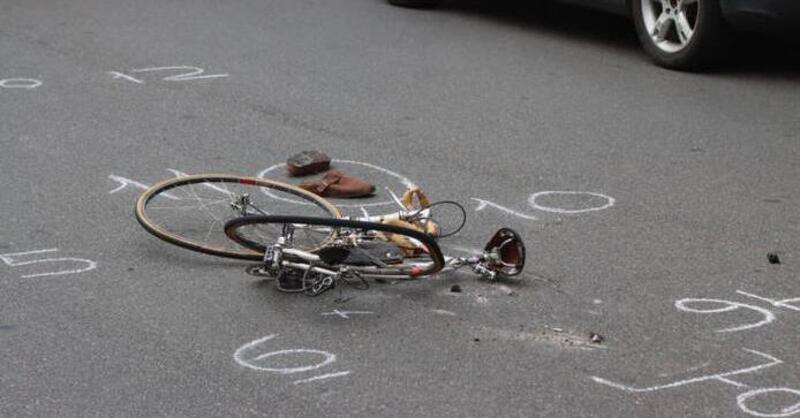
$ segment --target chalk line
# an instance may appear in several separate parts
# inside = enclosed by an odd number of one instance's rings
[[[0,255],[0,259],[7,265],[13,267],[45,263],[62,262],[66,261],[71,262],[85,263],[86,267],[77,269],[67,270],[61,270],[53,272],[38,273],[22,275],[21,278],[30,278],[51,276],[71,274],[75,274],[93,270],[97,267],[97,263],[91,260],[72,257],[67,257],[49,258],[25,261],[15,261],[14,257],[46,253],[59,252],[57,248],[12,253],[8,253]]]
[[[572,214],[603,210],[615,205],[615,199],[611,197],[601,193],[581,191],[542,191],[530,195],[528,202],[531,207],[542,211],[566,214]],[[538,198],[546,195],[589,195],[606,199],[607,203],[601,206],[581,209],[567,209],[555,207],[551,207],[539,205],[536,201]]]
[[[133,77],[123,73],[116,71],[109,71],[108,73],[112,75],[114,79],[118,79],[120,78],[139,84],[143,84],[143,81],[137,79]]]
[[[0,80],[0,87],[9,89],[14,88],[33,89],[38,87],[42,85],[42,81],[36,79],[26,78],[11,78]]]
[[[320,375],[305,379],[295,381],[292,383],[296,385],[299,384],[307,383],[341,376],[349,375],[352,371],[342,371],[344,372],[339,372]]]
[[[320,350],[300,348],[301,349],[287,349],[274,351],[262,354],[248,360],[244,358],[245,353],[252,350],[264,342],[271,340],[277,336],[277,334],[272,334],[260,339],[250,342],[237,349],[234,355],[234,360],[239,364],[245,367],[260,371],[265,371],[280,374],[292,374],[317,369],[335,361],[336,357],[334,354]],[[282,355],[293,354],[301,354],[301,353],[322,355],[324,357],[323,361],[307,366],[287,368],[274,368],[259,366],[252,363],[251,362]]]
[[[732,311],[741,308],[750,309],[760,313],[764,316],[763,320],[756,323],[716,330],[713,332],[735,332],[759,327],[767,324],[775,320],[775,315],[769,310],[756,306],[743,303],[719,299],[701,298],[686,298],[675,301],[675,308],[686,312],[706,314]],[[717,303],[729,306],[717,309],[695,309],[687,307],[685,303]]]
[[[674,382],[669,384],[640,388],[621,384],[596,376],[591,376],[592,381],[599,383],[632,393],[650,392],[664,389],[668,389],[709,380],[716,380],[739,387],[747,387],[747,385],[729,379],[726,377],[749,373],[784,363],[775,357],[765,353],[750,349],[742,349],[746,351],[769,360],[769,362],[759,365],[724,373],[710,375]]]
[[[736,293],[757,299],[768,303],[776,307],[779,307],[797,311],[800,311],[800,307],[788,304],[795,302],[800,302],[800,298],[792,298],[780,300],[774,300],[764,297],[763,297],[750,293],[739,290],[736,290]]]
[[[539,220],[536,216],[524,214],[524,213],[513,210],[493,202],[483,199],[472,197],[470,199],[477,201],[479,204],[475,211],[482,211],[488,206],[492,207],[501,211],[524,219],[533,220]]]
[[[348,315],[357,314],[372,314],[375,312],[369,311],[341,311],[337,309],[334,309],[334,311],[330,312],[323,313],[320,315],[325,316],[336,315],[340,317],[345,319],[349,319]]]

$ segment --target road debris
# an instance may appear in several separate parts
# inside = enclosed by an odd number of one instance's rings
[[[771,252],[767,253],[767,258],[770,264],[781,264],[781,262],[779,256],[777,252]]]
[[[595,343],[591,341],[588,334],[576,335],[570,334],[569,331],[553,331],[553,328],[547,327],[543,330],[535,332],[527,332],[515,329],[507,329],[483,326],[474,328],[473,335],[485,341],[491,340],[508,341],[515,341],[535,346],[539,346],[543,345],[563,349],[589,350],[608,349],[604,344]]]

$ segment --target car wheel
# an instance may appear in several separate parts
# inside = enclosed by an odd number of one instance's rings
[[[436,4],[436,0],[387,0],[389,4],[402,7],[417,8],[423,8],[432,7]]]
[[[718,61],[725,56],[730,39],[731,34],[720,10],[720,0],[631,0],[634,19],[637,32],[640,41],[646,51],[658,65],[672,69],[689,70],[700,69]]]

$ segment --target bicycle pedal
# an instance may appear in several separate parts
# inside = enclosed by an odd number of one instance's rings
[[[267,266],[260,264],[256,264],[258,265],[254,265],[248,266],[245,270],[246,274],[257,277],[264,278],[264,277],[271,278],[275,278],[273,273]]]

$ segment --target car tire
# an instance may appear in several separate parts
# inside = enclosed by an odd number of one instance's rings
[[[387,0],[389,4],[402,7],[413,8],[429,8],[435,6],[437,0]]]
[[[720,6],[720,0],[631,0],[635,26],[641,44],[656,64],[667,68],[681,70],[699,70],[716,63],[726,57],[730,45],[731,31],[723,18]]]

